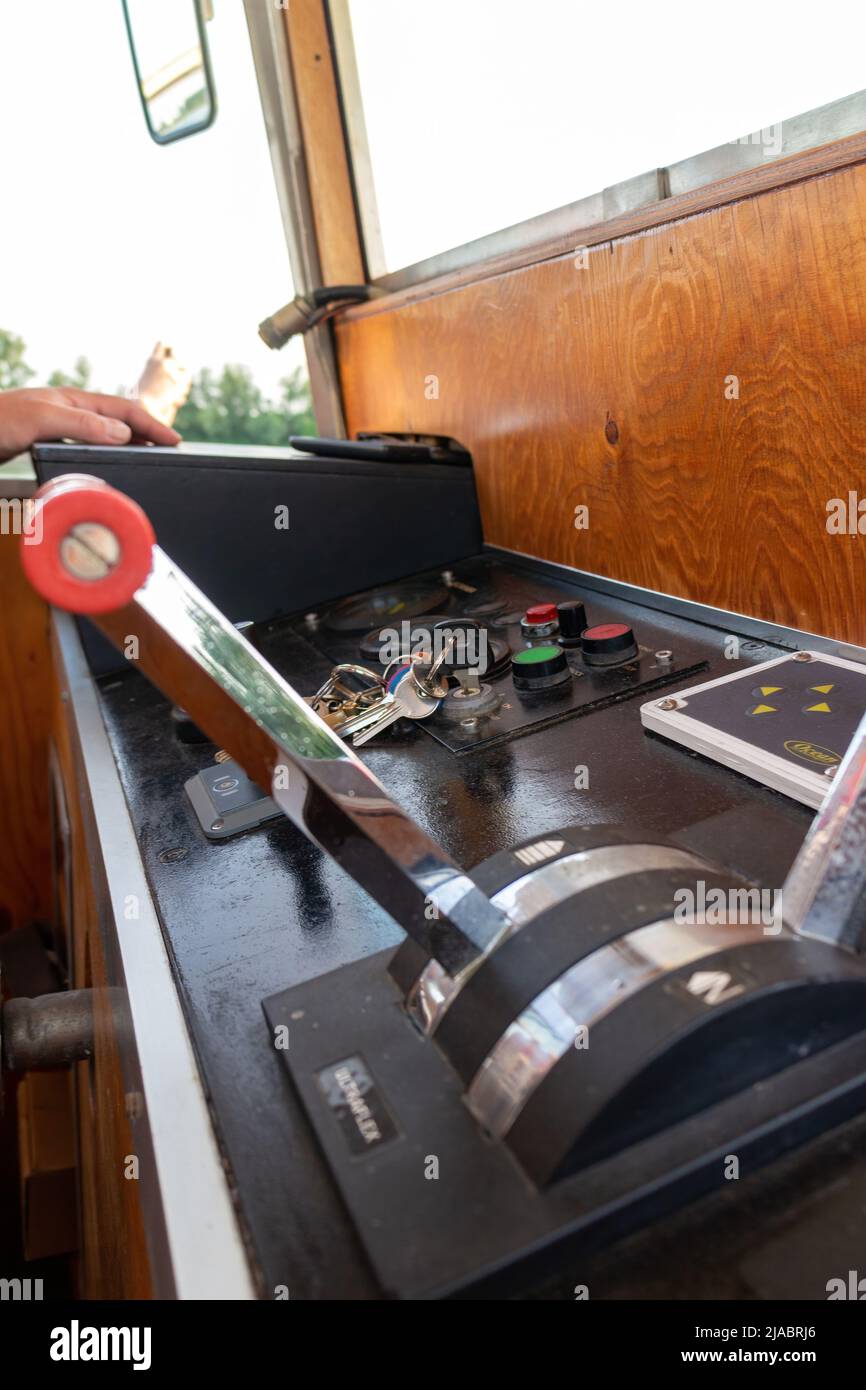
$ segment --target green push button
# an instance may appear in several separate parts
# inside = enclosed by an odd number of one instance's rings
[[[519,691],[537,691],[561,684],[571,679],[571,675],[564,652],[560,646],[552,644],[545,644],[521,649],[513,654],[511,668],[515,689]]]
[[[553,660],[562,656],[561,650],[558,646],[552,644],[532,647],[516,652],[513,657],[513,663],[523,666],[528,666]]]

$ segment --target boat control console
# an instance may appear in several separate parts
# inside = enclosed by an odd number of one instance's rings
[[[862,834],[866,666],[837,647],[491,549],[277,615],[223,614],[156,542],[143,511],[100,478],[58,476],[41,490],[46,542],[24,558],[32,581],[51,601],[89,618],[120,651],[136,636],[136,658],[98,677],[102,710],[174,968],[224,1156],[262,1286],[290,1284],[293,1297],[520,1293],[587,1283],[616,1292],[655,1241],[658,1288],[678,1296],[824,1296],[794,1252],[766,1268],[754,1249],[792,1237],[776,1225],[778,1193],[796,1214],[828,1135],[841,1173],[864,1175],[856,1144],[866,1103],[866,998]],[[604,1253],[620,1242],[615,1275]]]

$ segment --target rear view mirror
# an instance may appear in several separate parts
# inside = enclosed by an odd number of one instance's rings
[[[202,0],[123,0],[127,30],[144,113],[150,135],[158,144],[167,144],[206,129],[215,119],[217,107],[202,10]]]

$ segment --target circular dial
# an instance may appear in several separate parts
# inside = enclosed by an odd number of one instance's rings
[[[326,613],[324,623],[329,630],[337,632],[363,632],[376,626],[393,625],[424,615],[448,610],[450,595],[444,587],[424,584],[401,584],[388,588],[381,588],[360,596],[347,599],[337,604]]]

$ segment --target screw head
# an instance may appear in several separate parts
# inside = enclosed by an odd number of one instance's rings
[[[656,661],[661,664],[671,664],[673,660],[673,652],[667,648],[656,652],[655,655]]]
[[[839,764],[825,768],[823,774],[827,778],[832,778],[836,775]]]
[[[668,711],[674,711],[685,707],[686,702],[672,698],[667,698],[658,702],[658,707],[663,710]]]
[[[188,848],[180,846],[160,852],[158,856],[159,861],[164,864],[171,864],[180,862],[188,855]]]
[[[103,579],[116,567],[121,555],[120,543],[112,531],[102,523],[85,522],[76,524],[60,542],[60,557],[64,568],[77,579],[91,581]]]
[[[793,660],[801,662],[809,662],[813,660],[813,653],[806,651],[799,651],[794,654]]]

